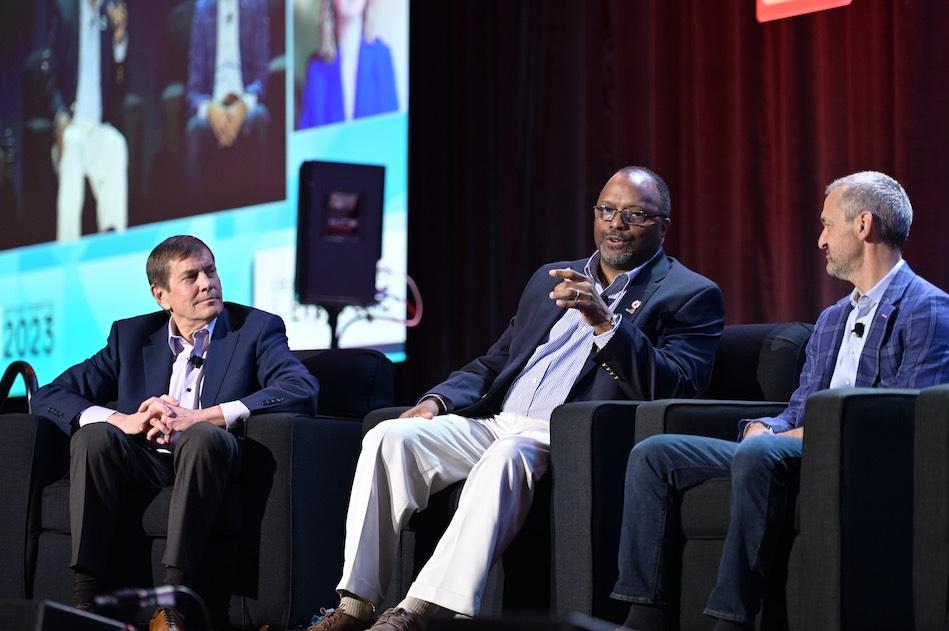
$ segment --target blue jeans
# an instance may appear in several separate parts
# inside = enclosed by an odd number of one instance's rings
[[[669,584],[675,585],[678,577],[666,575],[668,566],[679,564],[668,556],[679,552],[681,535],[678,525],[679,499],[683,491],[711,478],[730,477],[732,489],[730,521],[716,583],[705,610],[709,616],[741,623],[752,623],[759,608],[764,580],[783,557],[780,553],[781,530],[798,494],[802,439],[764,434],[739,443],[697,436],[675,435],[654,436],[636,445],[630,455],[626,472],[624,509],[619,554],[619,576],[611,597],[634,603],[663,607],[669,604]]]

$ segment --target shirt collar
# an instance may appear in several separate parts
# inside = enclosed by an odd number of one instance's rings
[[[174,324],[173,318],[169,318],[168,331],[168,342],[173,354],[178,355],[186,345],[193,346],[192,344],[188,343],[186,339],[178,333],[177,328]],[[204,340],[203,349],[206,350],[212,337],[217,318],[215,317],[206,325],[194,332],[197,334],[202,331],[206,331],[206,335]]]
[[[601,254],[598,250],[594,252],[585,265],[584,272],[594,282],[596,287],[600,293],[606,293],[609,295],[614,295],[622,291],[625,291],[629,284],[637,275],[641,271],[655,260],[664,251],[660,247],[653,256],[639,266],[629,271],[618,275],[611,284],[611,285],[604,290],[601,285],[598,274],[599,262]]]
[[[862,295],[860,294],[859,290],[855,288],[851,294],[850,301],[853,307],[869,308],[879,303],[890,284],[897,271],[903,266],[904,260],[901,258],[875,286]]]

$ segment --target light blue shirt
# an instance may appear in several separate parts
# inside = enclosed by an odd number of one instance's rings
[[[901,258],[877,284],[862,296],[855,287],[850,298],[853,308],[848,317],[843,340],[839,349],[833,374],[828,388],[850,387],[854,386],[860,358],[866,341],[869,335],[869,329],[880,301],[896,273],[904,263]],[[856,331],[859,323],[862,334],[858,335]]]
[[[616,323],[607,331],[599,335],[594,334],[593,327],[584,320],[579,309],[568,308],[552,327],[547,341],[538,347],[512,385],[502,407],[502,411],[541,420],[549,420],[552,410],[565,401],[594,345],[598,349],[603,348],[614,335]],[[625,294],[629,284],[643,268],[659,255],[660,250],[645,263],[630,271],[617,276],[609,287],[604,290],[599,281],[598,271],[600,252],[593,253],[583,271],[612,312]]]

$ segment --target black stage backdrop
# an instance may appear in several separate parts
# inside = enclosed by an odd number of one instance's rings
[[[848,291],[845,283],[828,278],[816,243],[824,187],[834,178],[862,169],[882,170],[902,181],[917,211],[905,257],[914,269],[942,288],[949,288],[949,267],[944,256],[949,220],[943,201],[949,170],[949,16],[940,0],[856,0],[850,7],[764,24],[755,22],[753,0],[518,0],[412,0],[411,5],[411,84],[409,269],[425,297],[424,321],[408,338],[408,360],[399,371],[398,397],[408,403],[455,368],[482,353],[505,328],[527,277],[543,262],[584,257],[592,253],[592,206],[603,183],[620,165],[641,164],[658,171],[671,186],[674,219],[665,250],[723,287],[728,323],[792,320],[814,321],[822,308]]]

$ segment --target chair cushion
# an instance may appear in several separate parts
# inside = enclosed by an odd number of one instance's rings
[[[685,491],[682,496],[681,513],[681,521],[684,537],[688,539],[725,539],[729,522],[731,478],[713,478]]]
[[[310,373],[319,379],[318,415],[363,419],[372,410],[393,404],[395,366],[380,352],[369,349],[327,349],[328,350],[293,351]]]
[[[762,344],[757,366],[757,376],[765,401],[788,401],[799,383],[799,376],[804,364],[806,346],[813,329],[813,325],[801,323],[782,323],[774,327]]]

